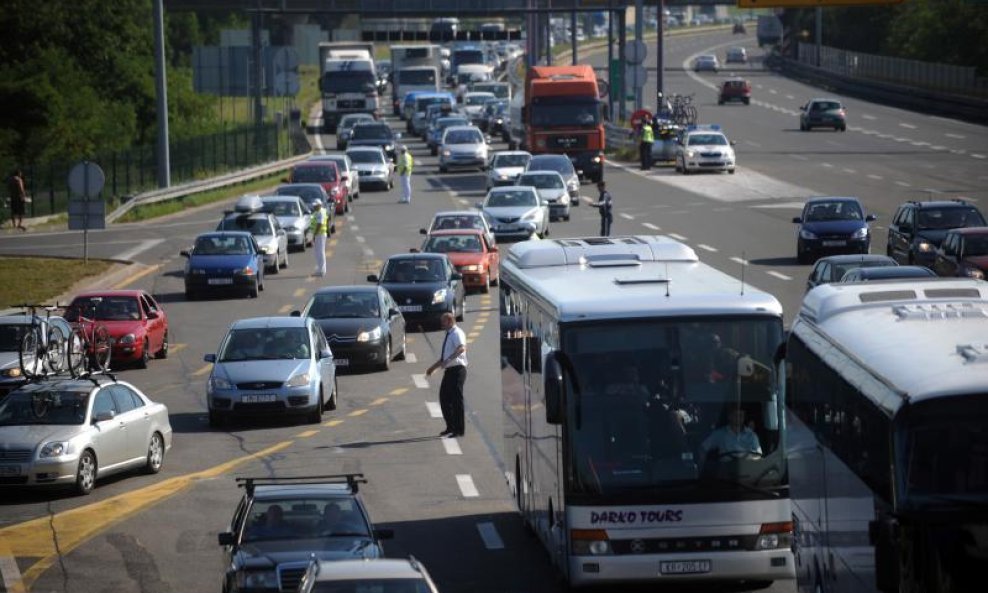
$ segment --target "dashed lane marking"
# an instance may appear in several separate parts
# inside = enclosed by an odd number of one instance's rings
[[[654,224],[647,222],[641,224],[650,230],[659,231],[662,229],[660,227]]]
[[[791,277],[773,270],[767,271],[767,275],[768,274],[776,278],[787,281],[792,279]]]
[[[911,187],[911,184],[902,180],[894,182],[898,185],[902,187]]]
[[[293,305],[291,304],[286,304],[279,308],[278,311],[280,314],[284,314],[289,312],[292,309]]]
[[[294,298],[299,298],[306,294],[306,289],[302,288],[297,288],[293,293]]]
[[[430,418],[442,418],[442,413],[441,408],[438,402],[428,401],[425,404],[427,408]]]
[[[862,114],[861,116],[863,119],[870,120],[872,121],[877,119],[877,117],[867,114]]]
[[[213,364],[208,364],[192,373],[192,376],[196,376],[196,377],[204,375],[210,372],[212,368]]]
[[[873,174],[868,174],[867,177],[874,180],[879,180],[879,181],[884,179],[884,177],[879,175]]]
[[[390,401],[389,398],[383,397],[376,399],[369,404],[372,406],[379,406]]]
[[[328,427],[334,427],[344,423],[344,421],[339,419],[335,419],[326,422],[322,424],[323,426]]]
[[[424,374],[413,374],[412,379],[416,387],[421,389],[425,389],[429,388],[429,384],[427,379]]]
[[[699,244],[696,246],[706,251],[714,253],[718,252],[718,249],[714,247],[704,244]]]
[[[364,243],[367,241],[366,240],[363,236],[359,235],[358,235],[353,238],[359,243]]]
[[[319,431],[317,430],[309,430],[301,432],[294,436],[297,438],[307,438],[315,435],[319,433]]]
[[[466,498],[475,497],[479,497],[479,493],[470,475],[468,474],[456,474],[456,480],[460,489],[462,496]]]
[[[369,411],[366,409],[357,409],[347,414],[347,416],[352,417],[358,417],[363,415],[367,413]]]
[[[741,265],[747,265],[747,261],[741,258],[737,257],[732,257],[731,256],[730,261],[737,263]]]
[[[394,396],[399,396],[409,391],[409,389],[407,388],[401,387],[399,388],[393,389],[389,394],[389,395]]]
[[[414,353],[408,352],[406,352],[405,358],[405,362],[408,364],[415,364],[419,361],[417,361],[417,357]]]
[[[177,343],[175,344],[169,344],[169,354],[174,354],[186,348],[189,345],[185,343]]]
[[[631,215],[626,213],[619,213],[619,216],[625,219],[630,220],[634,220],[634,216]]]
[[[901,127],[908,129],[917,129],[917,126],[910,124],[902,122],[901,121],[898,125]]]
[[[463,455],[462,450],[456,438],[443,438],[442,443],[445,450],[446,454],[451,455]]]
[[[669,236],[676,240],[684,242],[688,241],[688,238],[682,235],[675,233],[669,233]]]
[[[964,139],[967,137],[964,135],[952,133],[945,133],[945,136],[948,137],[956,139]]]
[[[488,550],[495,550],[504,549],[504,545],[503,541],[499,535],[495,526],[492,522],[483,522],[477,524],[478,531],[485,546]]]

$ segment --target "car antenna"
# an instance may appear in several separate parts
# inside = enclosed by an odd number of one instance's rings
[[[744,281],[746,267],[747,263],[745,251],[742,251],[741,259],[740,263],[741,267],[741,290],[740,295],[744,296],[745,279]]]
[[[669,277],[668,268],[668,261],[664,262],[665,270],[665,276],[666,280],[665,284],[666,292],[666,298],[670,298],[670,286],[671,282]]]

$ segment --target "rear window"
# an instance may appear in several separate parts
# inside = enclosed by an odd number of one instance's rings
[[[747,85],[746,81],[724,81],[724,88],[737,89],[744,89]]]
[[[334,167],[298,167],[293,170],[292,177],[292,181],[305,183],[310,182],[331,182],[336,181],[336,173]]]

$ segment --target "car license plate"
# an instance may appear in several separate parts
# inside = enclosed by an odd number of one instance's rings
[[[660,574],[696,574],[709,573],[711,570],[711,562],[708,560],[691,560],[687,561],[668,561],[660,562]]]
[[[844,246],[846,245],[846,241],[824,241],[823,240],[822,245],[826,247],[839,247]]]
[[[229,285],[233,284],[233,278],[211,278],[207,280],[209,285]]]
[[[344,358],[334,358],[334,362],[336,366],[342,367],[346,367],[349,366],[349,360]]]
[[[422,305],[402,305],[398,307],[401,312],[422,312]]]
[[[21,469],[19,465],[0,465],[0,476],[17,476],[21,474]]]
[[[254,394],[250,395],[241,395],[241,403],[263,403],[274,402],[276,399],[276,395],[272,394]]]

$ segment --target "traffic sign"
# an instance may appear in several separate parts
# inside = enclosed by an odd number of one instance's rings
[[[84,197],[95,197],[99,195],[103,188],[105,183],[105,176],[103,170],[95,163],[88,161],[81,161],[72,167],[67,179],[67,184],[71,194]]]
[[[632,85],[637,85],[638,88],[642,88],[646,85],[648,78],[648,73],[644,66],[638,65],[630,65],[627,67],[626,80]]]
[[[879,5],[890,5],[902,3],[904,0],[737,0],[737,8],[766,8],[783,7],[796,8],[819,7],[848,6]]]
[[[68,230],[100,230],[105,229],[105,215],[106,205],[104,201],[100,200],[72,199],[68,202]]]
[[[625,51],[625,59],[629,64],[638,65],[643,63],[647,57],[647,48],[644,42],[640,40],[634,40],[626,44]]]

